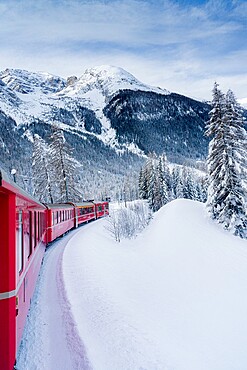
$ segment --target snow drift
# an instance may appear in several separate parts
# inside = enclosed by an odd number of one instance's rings
[[[136,240],[115,243],[106,232],[105,219],[86,226],[70,240],[64,252],[63,267],[65,286],[79,334],[85,346],[90,363],[95,370],[159,370],[171,369],[176,370],[245,370],[247,366],[246,337],[247,329],[247,247],[247,243],[225,231],[209,219],[203,204],[186,200],[176,200],[163,207],[156,215],[145,231]]]

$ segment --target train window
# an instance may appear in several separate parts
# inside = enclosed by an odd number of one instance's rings
[[[34,236],[34,249],[36,246],[36,242],[37,238],[36,234],[37,236],[37,215],[35,210],[34,215],[34,228],[33,232]]]
[[[43,213],[40,213],[40,239],[42,237],[43,233],[44,218],[42,217],[44,216]]]
[[[40,212],[37,212],[38,225],[36,226],[38,226],[37,229],[37,245],[40,238]]]
[[[17,251],[16,249],[17,255],[17,259],[18,273],[20,273],[22,271],[23,267],[23,231],[22,216],[22,212],[21,210],[17,212],[17,216],[16,233],[16,243]]]
[[[28,256],[29,258],[32,253],[32,213],[33,212],[29,211],[29,252]]]

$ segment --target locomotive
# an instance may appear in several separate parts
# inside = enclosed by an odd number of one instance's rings
[[[21,339],[24,327],[44,253],[47,245],[68,231],[88,222],[109,215],[109,201],[91,202],[72,203],[42,204],[19,187],[9,179],[5,172],[0,169],[0,370],[13,370],[17,352]]]

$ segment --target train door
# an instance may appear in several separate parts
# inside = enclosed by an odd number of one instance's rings
[[[0,254],[0,369],[6,370],[8,369],[12,369],[15,361],[16,349],[15,332],[16,334],[16,261],[15,237],[16,217],[15,204],[16,198],[14,194],[11,194],[2,192],[0,187],[0,239],[1,243]]]
[[[24,257],[23,238],[23,214],[22,210],[18,210],[17,208],[16,219],[16,254],[17,260],[16,258],[17,264],[17,277],[22,272],[23,268]]]
[[[78,226],[78,214],[80,209],[76,207],[75,208],[75,228],[79,227]]]

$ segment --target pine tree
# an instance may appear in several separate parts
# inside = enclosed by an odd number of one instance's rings
[[[218,88],[216,83],[213,92],[213,108],[210,114],[210,120],[207,129],[206,134],[213,137],[209,145],[208,166],[209,185],[207,205],[212,218],[223,224],[225,228],[230,230],[236,235],[242,237],[246,236],[247,219],[246,214],[246,195],[243,186],[243,178],[246,170],[245,166],[246,150],[246,133],[242,126],[243,124],[243,119],[239,105],[237,103],[233,93],[230,90],[225,97]]]
[[[207,126],[206,135],[213,137],[209,145],[209,152],[207,160],[208,175],[209,183],[208,193],[207,204],[208,209],[213,219],[218,219],[220,211],[220,201],[218,193],[218,189],[220,189],[221,184],[223,181],[220,171],[223,165],[223,158],[222,153],[224,152],[225,142],[224,144],[223,124],[222,124],[225,111],[225,98],[222,92],[218,89],[218,85],[216,82],[213,89],[212,111],[211,109],[210,114],[210,120]]]
[[[34,185],[34,196],[38,198],[42,202],[46,202],[53,203],[53,193],[51,177],[51,170],[48,159],[47,154],[48,150],[44,141],[36,133],[34,136],[34,142],[32,162],[33,181]]]
[[[148,187],[147,175],[147,171],[145,171],[145,166],[143,169],[141,168],[139,176],[139,195],[141,199],[148,199],[148,190],[147,185]]]
[[[156,183],[155,185],[156,179],[155,181],[156,176],[155,171],[155,164],[156,156],[154,155],[150,155],[146,163],[145,170],[147,178],[147,184],[148,194],[147,192],[149,207],[154,211],[156,210],[155,203],[155,194],[157,190]]]
[[[50,153],[50,163],[52,168],[53,174],[53,180],[57,187],[56,200],[60,202],[76,201],[81,200],[82,197],[79,184],[79,179],[78,175],[79,169],[79,165],[73,158],[72,150],[65,140],[63,132],[58,126],[58,124],[53,124],[53,132],[51,136]]]
[[[168,165],[167,163],[167,159],[165,154],[161,154],[163,155],[159,158],[159,175],[161,179],[162,189],[162,201],[163,205],[170,201],[171,197],[172,186],[171,185],[171,177]]]
[[[188,167],[183,166],[182,173],[183,194],[183,197],[186,199],[196,200],[196,194],[195,185],[192,172]]]
[[[153,190],[153,210],[156,211],[160,209],[165,203],[164,184],[163,171],[161,163],[161,159],[154,161],[153,166],[154,175]]]

